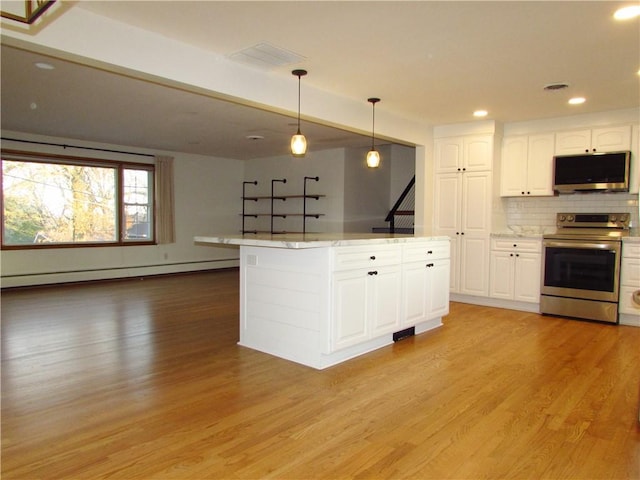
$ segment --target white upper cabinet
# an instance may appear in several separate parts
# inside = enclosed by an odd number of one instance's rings
[[[501,162],[501,189],[500,187],[501,196],[517,196],[524,195],[526,190],[527,180],[528,144],[528,136],[516,136],[514,137],[507,137],[503,139]]]
[[[493,135],[470,135],[466,136],[439,138],[435,140],[435,167],[436,173],[446,173],[470,171],[482,171],[491,170],[493,162]]]
[[[567,155],[594,152],[602,152],[623,151],[630,150],[631,146],[631,125],[614,127],[607,127],[561,132],[556,133],[555,144],[555,155]]]
[[[554,194],[552,186],[553,162],[555,138],[553,134],[541,134],[539,135],[507,137],[503,140],[501,179],[501,196],[550,196]]]
[[[462,156],[463,144],[462,137],[447,137],[449,138],[435,139],[435,168],[437,173],[448,173],[458,171],[462,161]]]

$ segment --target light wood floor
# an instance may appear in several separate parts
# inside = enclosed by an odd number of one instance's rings
[[[640,434],[638,412],[640,381],[640,328],[598,324],[454,303],[442,327],[321,372],[238,346],[238,273],[229,271],[71,286],[2,291],[2,479],[314,479],[378,478],[451,479],[636,479],[640,478]]]

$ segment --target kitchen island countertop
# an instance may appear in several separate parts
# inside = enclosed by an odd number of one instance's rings
[[[230,235],[222,234],[211,236],[197,236],[193,238],[196,243],[218,244],[294,249],[367,245],[376,245],[421,242],[428,240],[449,240],[448,236],[421,236],[405,234],[344,233],[317,233],[295,234],[260,234]]]

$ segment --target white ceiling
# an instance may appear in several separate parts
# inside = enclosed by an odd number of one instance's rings
[[[301,62],[272,68],[271,74],[287,76],[295,92],[297,80],[291,77],[292,68],[305,68],[310,72],[302,81],[317,88],[362,101],[371,96],[383,98],[375,112],[388,111],[433,125],[473,121],[472,112],[477,109],[489,110],[489,118],[504,123],[636,107],[640,106],[640,19],[620,23],[611,17],[616,8],[629,2],[607,1],[501,1],[497,2],[425,1],[340,1],[250,2],[184,1],[128,2],[78,1],[71,7],[84,9],[227,57],[264,41],[304,57]],[[286,153],[294,119],[55,59],[56,69],[50,72],[37,71],[31,66],[39,55],[2,46],[2,128],[134,146],[194,152],[231,158],[252,158]],[[368,137],[308,123],[303,130],[316,149],[340,146],[367,146]],[[545,84],[567,82],[569,89],[551,93],[543,90]],[[588,101],[578,107],[566,104],[570,96],[584,96]],[[247,135],[263,135],[265,140],[249,141]],[[200,111],[210,120],[202,125]],[[176,105],[182,113],[176,119]]]

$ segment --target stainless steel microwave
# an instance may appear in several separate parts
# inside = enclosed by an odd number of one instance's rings
[[[619,152],[597,153],[588,153],[576,155],[554,156],[554,177],[553,189],[559,193],[592,192],[629,192],[630,151],[621,151]]]

